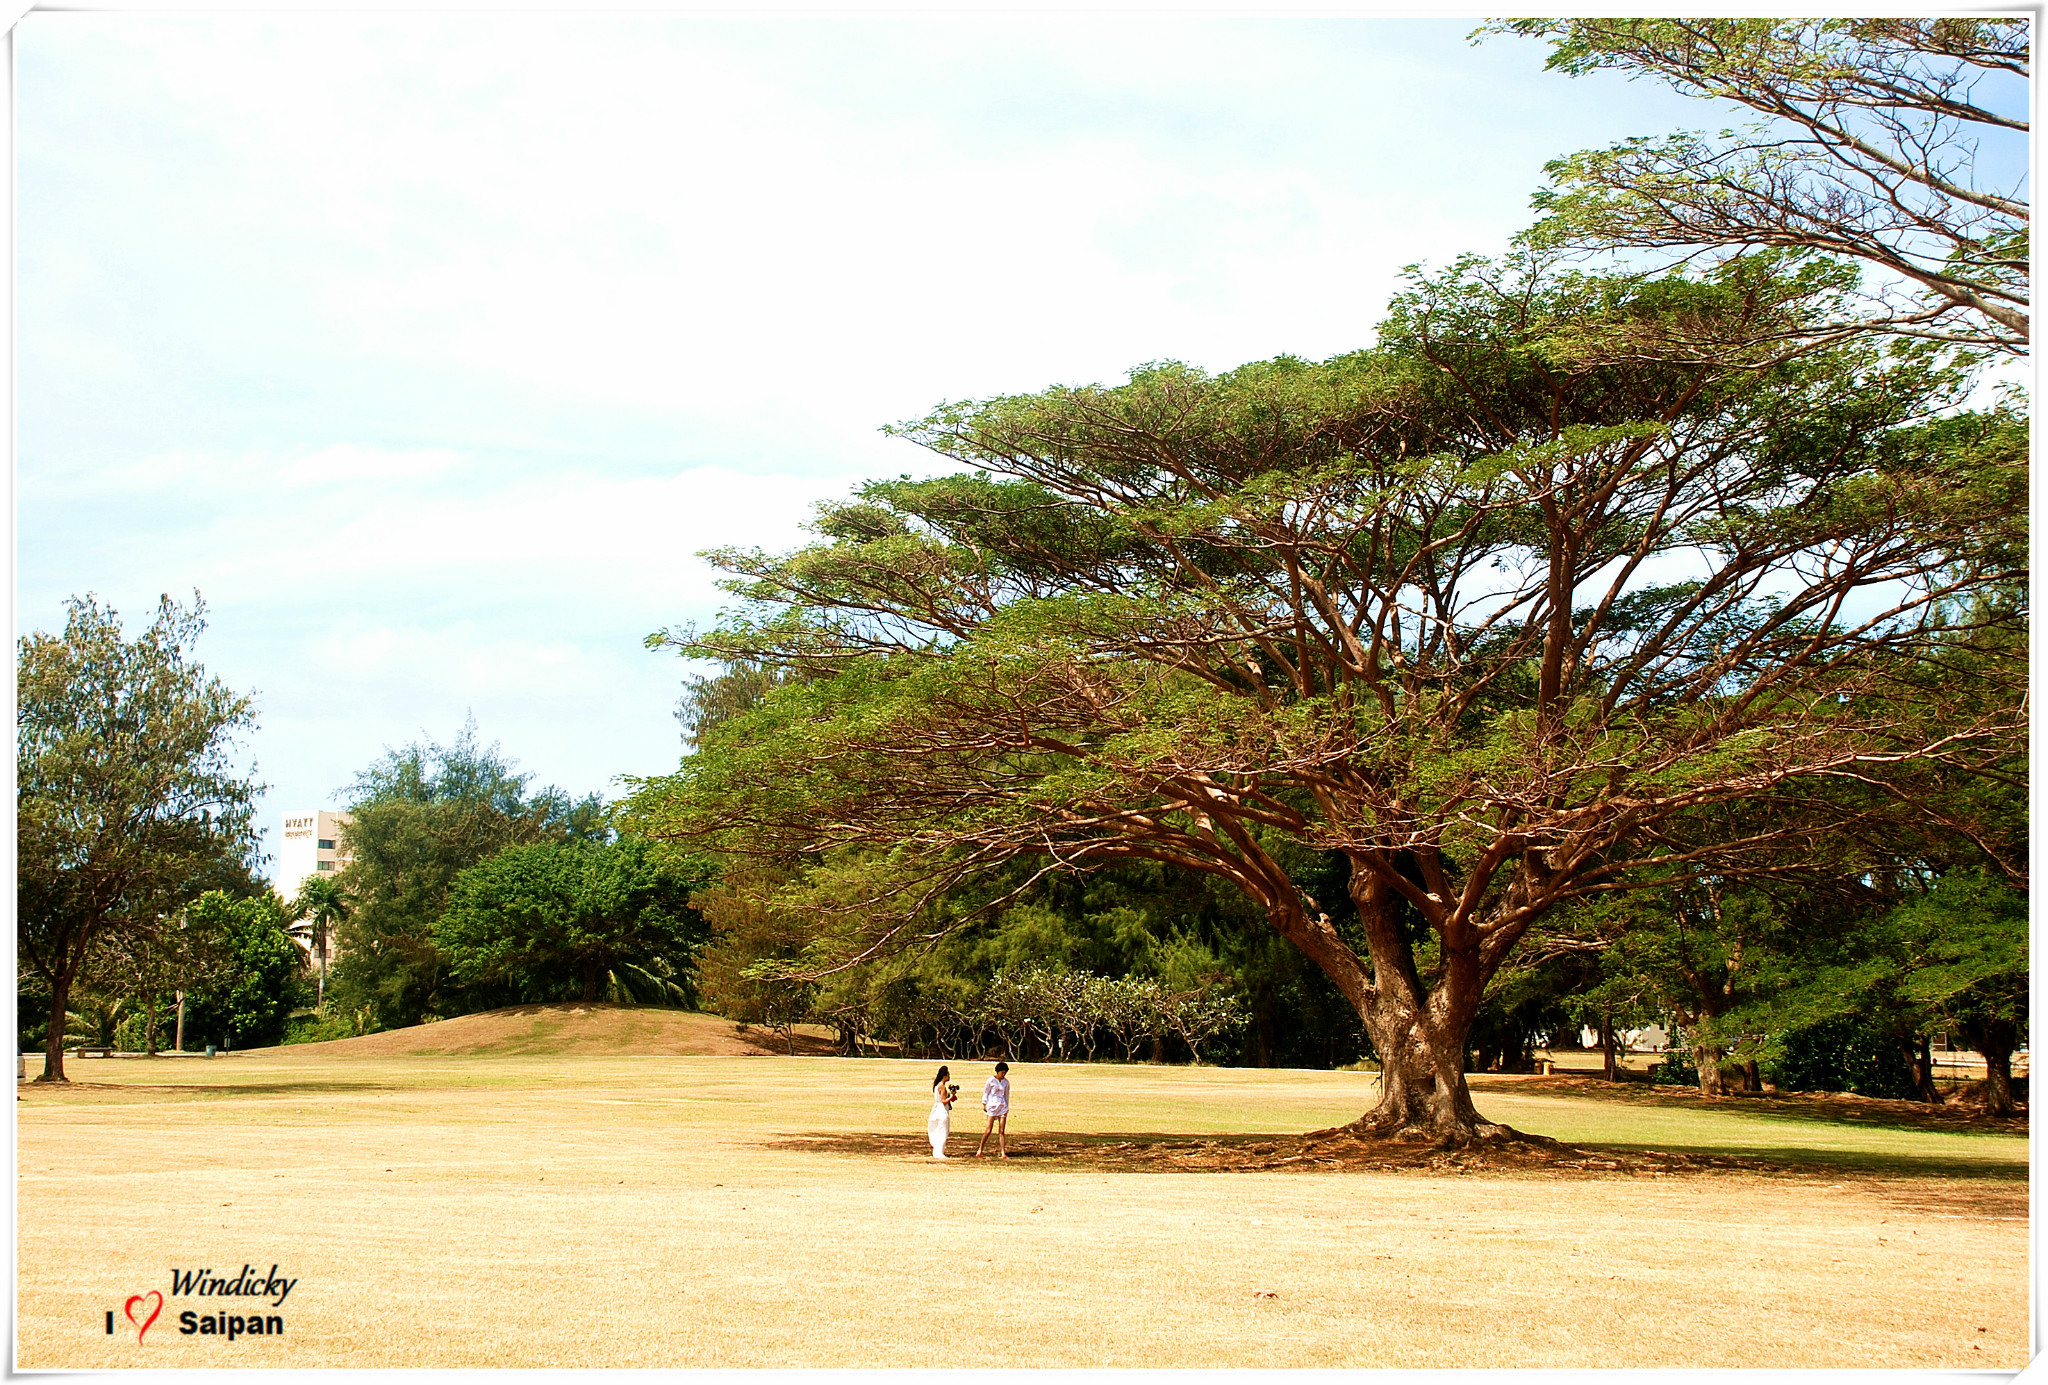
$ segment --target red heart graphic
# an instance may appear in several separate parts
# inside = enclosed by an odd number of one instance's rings
[[[124,1306],[124,1313],[132,1324],[136,1322],[134,1311],[136,1305],[142,1303],[147,1299],[154,1299],[155,1302],[146,1319],[141,1322],[138,1328],[138,1345],[142,1340],[143,1335],[160,1314],[163,1304],[163,1297],[160,1291],[151,1291],[146,1295],[136,1295],[129,1298]]]

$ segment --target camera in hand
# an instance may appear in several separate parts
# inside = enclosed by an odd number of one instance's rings
[[[948,1084],[948,1091],[950,1095],[957,1096],[960,1089],[960,1085],[956,1083]]]

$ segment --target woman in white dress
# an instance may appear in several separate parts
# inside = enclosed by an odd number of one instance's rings
[[[928,1121],[928,1133],[933,1157],[943,1159],[947,1157],[944,1151],[950,1132],[950,1109],[957,1096],[957,1090],[949,1085],[949,1067],[940,1066],[933,1087],[933,1103]]]

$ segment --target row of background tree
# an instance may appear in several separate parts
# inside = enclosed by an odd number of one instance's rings
[[[66,1036],[129,1051],[251,1047],[356,1034],[517,1003],[578,998],[693,1005],[693,957],[705,930],[688,897],[705,879],[705,866],[662,844],[615,834],[597,797],[576,800],[554,788],[528,793],[528,778],[466,726],[452,745],[416,744],[387,754],[359,775],[351,798],[350,869],[308,879],[294,902],[279,901],[264,878],[252,807],[261,786],[233,765],[238,737],[255,725],[250,699],[227,688],[192,657],[205,612],[198,595],[188,607],[165,596],[151,625],[124,639],[118,614],[90,595],[70,602],[64,631],[25,636],[18,651],[18,1043],[45,1051],[45,1078],[61,1081]],[[295,935],[337,947],[333,976],[313,971]]]

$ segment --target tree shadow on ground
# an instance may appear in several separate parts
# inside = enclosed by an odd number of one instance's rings
[[[390,1082],[317,1080],[243,1083],[97,1083],[75,1080],[62,1083],[17,1082],[17,1094],[25,1097],[86,1096],[96,1099],[200,1100],[223,1096],[238,1097],[316,1096],[341,1092],[396,1091],[402,1085]]]
[[[1850,1093],[1733,1093],[1720,1097],[1706,1097],[1693,1087],[1653,1085],[1638,1081],[1611,1082],[1597,1077],[1553,1076],[1472,1081],[1475,1098],[1482,1103],[1488,1092],[1517,1095],[1566,1095],[1619,1104],[1706,1111],[1761,1119],[1969,1134],[2028,1135],[2029,1121],[2026,1112],[2007,1118],[1989,1116],[1981,1106],[1953,1098],[1939,1106],[1907,1100],[1866,1097]]]
[[[1991,1183],[2015,1192],[2024,1216],[2028,1171],[2024,1162],[1783,1147],[1740,1149],[1601,1144],[1523,1143],[1494,1144],[1463,1150],[1442,1150],[1425,1144],[1363,1139],[1343,1129],[1311,1134],[1231,1134],[1034,1132],[1010,1135],[1011,1161],[1130,1172],[1362,1171],[1441,1174],[1502,1173],[1585,1178],[1703,1176],[1736,1173],[1794,1178],[1843,1177]],[[866,1158],[931,1159],[924,1137],[897,1132],[796,1133],[765,1142],[768,1147]],[[972,1157],[973,1144],[956,1141],[948,1149],[952,1161]]]

